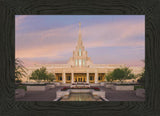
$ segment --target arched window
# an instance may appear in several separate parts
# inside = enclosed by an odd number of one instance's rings
[[[79,56],[81,56],[81,48],[79,48]]]

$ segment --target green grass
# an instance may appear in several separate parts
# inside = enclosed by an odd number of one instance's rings
[[[141,88],[145,89],[144,88],[144,87],[140,85],[135,85],[134,88],[134,90]]]

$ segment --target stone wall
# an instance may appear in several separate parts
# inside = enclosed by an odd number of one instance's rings
[[[124,90],[134,90],[134,85],[114,85],[113,89],[116,90],[122,91],[121,90],[123,91]]]

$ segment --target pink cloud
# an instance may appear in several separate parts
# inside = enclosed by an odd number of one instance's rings
[[[74,47],[74,46],[71,45],[73,44],[62,44],[58,45],[58,44],[56,45],[51,45],[39,47],[37,47],[33,49],[32,48],[16,50],[16,57],[25,58],[25,57],[27,58],[42,57],[53,57],[54,59],[56,58],[60,58],[60,54],[66,53],[72,51]]]
[[[108,46],[108,47],[115,46],[144,46],[144,38],[140,38],[143,39],[136,42],[133,42],[133,40],[131,40],[131,37],[135,37],[136,35],[140,35],[144,36],[145,29],[144,24],[145,26],[144,22],[132,23],[134,22],[123,22],[124,21],[120,22],[107,24],[99,24],[84,28],[82,32],[83,32],[84,41],[86,38],[87,40],[86,45],[87,47]]]
[[[16,57],[23,58],[48,57],[53,58],[53,59],[57,59],[63,57],[63,54],[71,52],[74,50],[78,39],[78,24],[74,24],[68,26],[56,28],[48,29],[48,30],[21,34],[21,33],[16,34]],[[134,42],[134,37],[140,35],[144,36],[145,29],[144,24],[144,22],[143,22],[142,22],[120,21],[122,22],[111,23],[97,24],[85,27],[82,28],[82,37],[84,45],[86,48],[99,47],[104,47],[125,46],[130,46],[135,47],[137,46],[144,47],[144,38],[140,38],[139,40],[135,41]],[[21,25],[27,16],[22,16],[20,17],[16,17],[16,31],[20,27],[20,23]],[[83,21],[82,24],[83,26]]]

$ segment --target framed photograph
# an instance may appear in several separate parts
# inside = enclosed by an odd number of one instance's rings
[[[159,84],[159,54],[158,50],[159,46],[159,1],[105,1],[101,2],[95,1],[87,1],[83,2],[79,1],[65,1],[61,2],[48,0],[49,1],[18,1],[12,2],[8,0],[2,2],[0,10],[1,19],[1,40],[0,44],[1,48],[1,75],[0,114],[3,116],[17,115],[15,116],[28,115],[61,115],[78,116],[99,115],[103,116],[108,115],[112,116],[129,115],[133,116],[146,115],[159,115]]]

